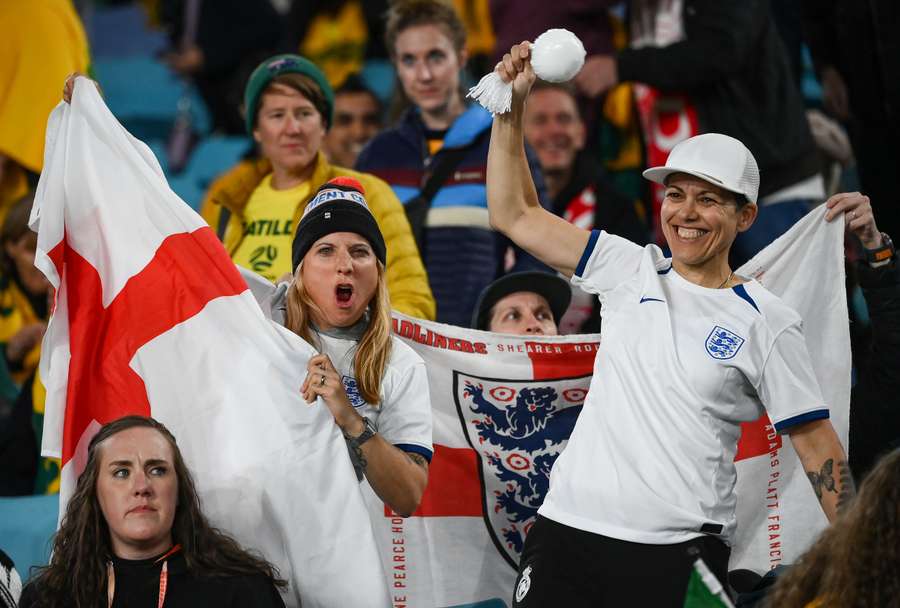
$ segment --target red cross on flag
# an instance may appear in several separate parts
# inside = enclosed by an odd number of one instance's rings
[[[127,414],[153,415],[173,432],[198,485],[204,510],[214,523],[271,561],[292,584],[285,602],[307,606],[387,606],[388,594],[367,513],[344,442],[326,407],[305,404],[299,390],[312,349],[295,335],[267,320],[209,226],[170,190],[151,151],[116,122],[91,82],[78,78],[71,106],[60,103],[48,122],[44,169],[38,189],[30,225],[39,232],[36,264],[57,288],[56,307],[43,343],[41,371],[47,390],[43,454],[62,458],[61,514],[85,463],[87,444],[100,425]]]

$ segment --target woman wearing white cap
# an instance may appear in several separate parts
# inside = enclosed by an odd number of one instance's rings
[[[748,229],[756,217],[759,174],[754,157],[740,141],[715,133],[689,139],[673,149],[666,166],[650,169],[643,175],[667,187],[660,220],[673,257],[667,259],[654,244],[644,248],[603,231],[586,232],[543,210],[538,202],[523,151],[522,116],[526,97],[534,80],[527,43],[513,47],[496,69],[504,81],[514,81],[512,110],[494,120],[488,167],[488,198],[491,224],[528,251],[600,298],[603,309],[603,336],[585,406],[567,446],[552,470],[549,492],[525,543],[513,606],[682,606],[693,562],[700,556],[721,581],[726,580],[730,538],[735,530],[734,459],[741,422],[754,420],[766,411],[778,431],[789,434],[829,520],[854,492],[845,455],[832,426],[806,350],[799,315],[757,282],[737,277],[728,265],[728,253],[737,234]],[[848,226],[861,236],[878,235],[866,197],[846,195],[830,205],[829,219],[849,210]]]

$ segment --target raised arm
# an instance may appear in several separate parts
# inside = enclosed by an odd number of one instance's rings
[[[63,100],[67,103],[71,103],[71,99],[74,89],[75,80],[79,77],[84,77],[90,80],[88,76],[79,72],[74,72],[67,77],[64,83],[63,94]],[[98,82],[91,80],[101,94],[102,96],[102,90]]]
[[[505,82],[513,81],[512,111],[495,117],[493,124],[487,166],[487,197],[491,225],[506,235],[515,243],[545,263],[567,276],[573,274],[587,245],[590,233],[569,223],[545,209],[540,205],[525,153],[522,123],[526,98],[535,79],[530,62],[530,48],[527,41],[513,47],[497,66],[497,72]]]

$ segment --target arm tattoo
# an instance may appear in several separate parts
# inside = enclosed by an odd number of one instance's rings
[[[843,512],[847,508],[856,494],[856,490],[851,471],[847,462],[843,460],[838,462],[838,468],[841,487],[838,495],[837,506],[837,512]]]
[[[428,463],[426,459],[420,454],[411,452],[406,452],[406,456],[415,464],[427,471],[428,467]]]
[[[820,502],[821,501],[825,490],[837,493],[835,481],[833,474],[833,467],[834,463],[833,459],[829,458],[823,464],[819,472],[811,471],[805,471]]]
[[[355,456],[355,460],[359,463],[360,468],[365,471],[367,467],[367,461],[363,454],[362,449],[360,445],[355,445],[352,448]]]
[[[345,440],[353,467],[359,482],[363,480],[367,466],[367,461],[363,454],[361,446],[353,444],[345,438]]]

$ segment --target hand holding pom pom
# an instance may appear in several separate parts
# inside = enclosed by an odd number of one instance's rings
[[[582,43],[572,32],[564,29],[551,29],[540,35],[531,46],[531,64],[537,77],[550,82],[564,82],[573,78],[583,66],[586,53]],[[493,114],[503,114],[510,110],[513,92],[512,82],[505,83],[498,72],[502,65],[511,62],[506,68],[507,76],[510,80],[523,70],[515,62],[524,62],[524,54],[521,58],[518,51],[514,57],[509,54],[505,55],[503,60],[494,71],[483,77],[476,86],[471,88],[467,96],[473,98]],[[516,51],[523,45],[517,45],[512,51]]]

